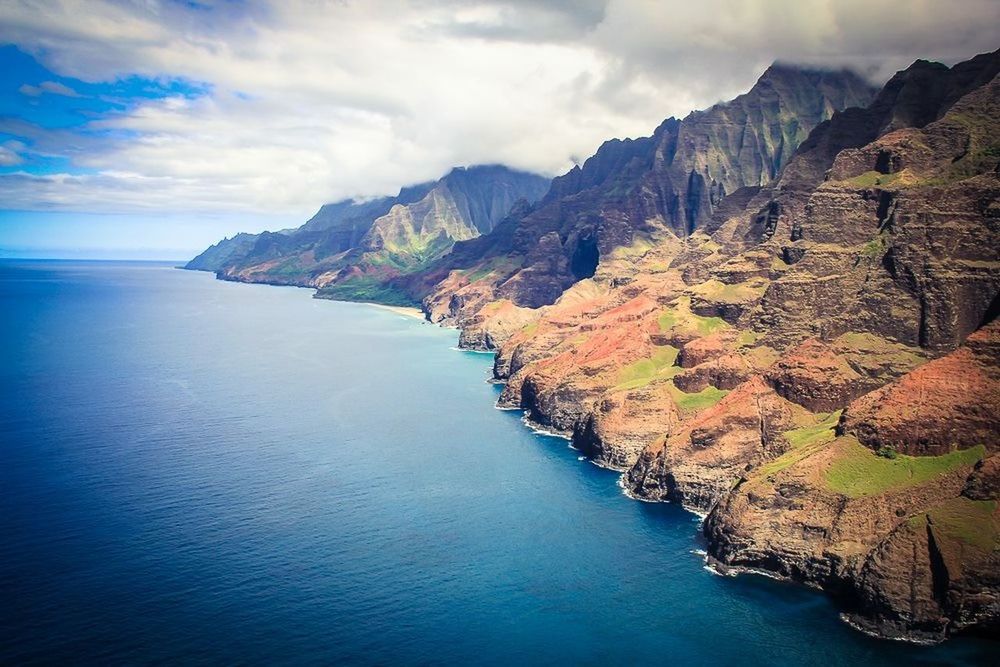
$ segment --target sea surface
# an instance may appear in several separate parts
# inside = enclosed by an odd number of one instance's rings
[[[755,576],[719,577],[703,569],[696,517],[672,505],[638,503],[622,495],[615,474],[581,461],[564,440],[532,434],[517,414],[492,409],[499,389],[488,383],[490,356],[456,351],[457,333],[372,306],[314,300],[309,290],[236,284],[154,263],[5,261],[0,269],[0,664],[513,664],[783,665],[984,664],[997,657],[997,643],[960,639],[932,649],[868,638],[841,623],[832,604],[818,592]]]

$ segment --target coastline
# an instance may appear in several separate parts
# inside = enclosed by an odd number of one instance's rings
[[[314,285],[287,282],[262,281],[236,278],[222,275],[217,271],[206,269],[189,267],[185,265],[174,266],[179,270],[200,271],[214,274],[215,279],[227,282],[284,287],[297,287],[312,290],[314,299],[318,290]],[[369,301],[356,301],[336,299],[327,299],[335,301],[341,301],[345,303],[358,303],[378,308],[408,317],[427,321],[424,311],[420,308],[409,306],[395,306]]]
[[[648,661],[661,654],[681,655],[683,662],[767,662],[776,645],[788,646],[791,658],[833,655],[863,667],[913,659],[917,652],[903,645],[877,645],[839,619],[835,609],[813,593],[755,576],[722,580],[704,568],[704,545],[697,535],[700,518],[670,503],[637,503],[619,493],[618,474],[608,473],[572,449],[568,441],[534,434],[518,413],[491,409],[497,388],[482,381],[492,362],[451,351],[457,332],[389,319],[364,306],[322,306],[292,290],[254,290],[221,285],[207,276],[171,275],[150,267],[141,281],[125,266],[119,275],[96,270],[74,282],[84,295],[98,279],[122,292],[107,294],[98,324],[114,317],[125,294],[140,314],[146,314],[151,284],[159,285],[155,320],[145,320],[148,341],[172,340],[170,353],[138,366],[137,383],[154,390],[174,435],[163,441],[182,455],[182,465],[165,467],[163,480],[127,508],[169,508],[171,526],[135,547],[169,553],[191,524],[204,528],[169,577],[145,578],[153,595],[170,595],[178,580],[198,582],[198,569],[221,554],[247,554],[209,571],[247,580],[190,596],[193,611],[223,615],[237,597],[274,571],[273,554],[291,546],[281,565],[300,572],[291,585],[271,580],[267,602],[251,609],[247,631],[302,619],[303,633],[276,633],[271,656],[305,654],[327,638],[343,661],[385,646],[384,662],[409,659],[394,647],[414,646],[416,659],[438,649],[426,643],[443,617],[455,631],[446,636],[447,661],[475,661],[512,616],[536,620],[518,631],[517,642],[498,662],[519,661],[526,651],[551,650],[553,661],[600,659]],[[108,646],[126,659],[152,651],[172,659],[214,650],[219,634],[198,628],[178,639],[160,632],[171,622],[173,608],[163,609],[144,648]],[[245,550],[246,522],[260,507],[256,483],[266,484],[271,518],[304,517],[308,520],[274,533],[266,524],[250,535],[268,548]],[[115,329],[110,346],[99,328],[88,339],[123,352],[101,371],[110,379],[135,366],[127,342],[138,340],[134,329]],[[104,624],[105,602],[96,594],[85,608],[69,605],[60,610],[70,630]],[[118,384],[81,375],[77,386],[82,405],[92,393],[111,411],[123,400]],[[104,485],[94,484],[91,496],[105,513],[86,516],[117,527]],[[132,559],[108,557],[100,565],[127,583],[136,573]],[[96,468],[118,475],[121,458],[93,456],[105,468],[74,467],[75,479],[88,480]],[[135,433],[124,429],[107,429],[114,451],[134,452]],[[241,627],[220,629],[252,657],[259,648]],[[231,531],[197,521],[208,499]],[[365,627],[342,629],[340,610],[362,609]],[[83,549],[102,549],[104,531],[77,532]],[[259,440],[218,414],[266,425]],[[68,536],[37,522],[33,531],[61,548]],[[402,630],[383,624],[389,604],[404,611]],[[947,657],[989,651],[964,644],[932,653]],[[26,581],[23,588],[44,603],[50,589]],[[27,291],[20,303],[36,312],[48,305]],[[210,497],[187,490],[202,482],[226,492]],[[143,613],[141,597],[122,601],[128,614]],[[139,427],[156,436],[162,420],[138,421]],[[711,628],[707,645],[686,629]],[[190,347],[188,340],[202,332],[210,347]],[[358,572],[348,582],[323,572]],[[69,502],[52,509],[78,518]],[[165,444],[152,438],[146,451],[161,452]],[[34,570],[41,581],[49,577],[44,562]],[[68,469],[55,451],[54,471]],[[47,652],[47,638],[39,632],[36,645]],[[351,380],[373,368],[379,377]],[[68,266],[63,273],[75,281],[80,271]],[[193,407],[190,413],[171,412],[177,404]],[[223,662],[232,655],[223,645],[217,657]],[[150,398],[135,394],[134,405],[148,404]],[[60,337],[52,336],[51,350],[60,351]],[[237,391],[213,391],[223,383]],[[813,638],[822,644],[799,650]]]

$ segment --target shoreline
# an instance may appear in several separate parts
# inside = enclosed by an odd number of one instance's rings
[[[423,311],[421,309],[414,307],[385,305],[373,302],[354,302],[357,303],[361,303],[408,317],[418,319],[422,321],[427,321]]]
[[[263,285],[275,287],[292,287],[312,290],[315,299],[319,289],[313,285],[267,281],[244,280],[221,275],[217,272],[206,269],[192,268],[183,265],[172,268],[190,271],[199,271],[213,274],[216,280],[241,284],[258,285]],[[323,299],[325,300],[336,301],[344,303],[356,303],[378,308],[411,318],[428,321],[422,309],[414,306],[396,306],[369,301],[356,301],[344,299]]]

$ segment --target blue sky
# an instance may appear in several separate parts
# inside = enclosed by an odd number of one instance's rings
[[[87,82],[71,77],[60,76],[14,45],[0,46],[0,174],[14,176],[94,175],[96,170],[83,164],[81,158],[90,144],[130,140],[130,131],[93,126],[94,121],[118,115],[126,115],[144,102],[180,96],[191,99],[211,93],[209,85],[176,79],[129,76],[107,82]],[[35,257],[140,258],[179,259],[189,255],[193,246],[189,239],[200,239],[207,244],[217,240],[217,228],[255,227],[273,222],[270,218],[256,221],[245,216],[222,213],[194,218],[169,212],[108,212],[25,210],[0,209],[0,256]],[[55,146],[52,137],[63,137]]]
[[[995,48],[1000,3],[990,0],[943,3],[926,0],[761,0],[646,3],[629,0],[431,0],[316,3],[309,0],[46,0],[4,0],[0,5],[0,256],[135,257],[185,258],[226,235],[301,225],[323,202],[393,193],[401,186],[436,178],[455,165],[498,162],[548,175],[562,173],[610,138],[646,135],[668,115],[680,116],[745,91],[772,61],[852,67],[878,83],[919,57],[952,63]]]

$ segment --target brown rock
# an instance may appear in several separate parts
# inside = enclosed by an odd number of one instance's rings
[[[842,431],[856,435],[859,441],[875,450],[885,446],[909,455],[939,455],[953,450],[983,444],[992,452],[1000,448],[1000,322],[995,322],[969,337],[967,344],[952,353],[923,365],[894,382],[853,401],[845,412]]]
[[[767,379],[780,396],[816,412],[830,412],[844,407],[855,397],[865,393],[870,387],[866,386],[865,378],[860,374],[828,344],[811,338],[777,361],[768,371]]]
[[[624,478],[625,487],[635,496],[653,500],[671,500],[705,512],[739,480],[746,471],[782,453],[788,447],[780,433],[791,427],[796,408],[782,399],[760,378],[756,377],[744,383],[717,404],[678,426],[666,437],[655,442],[646,450]]]

